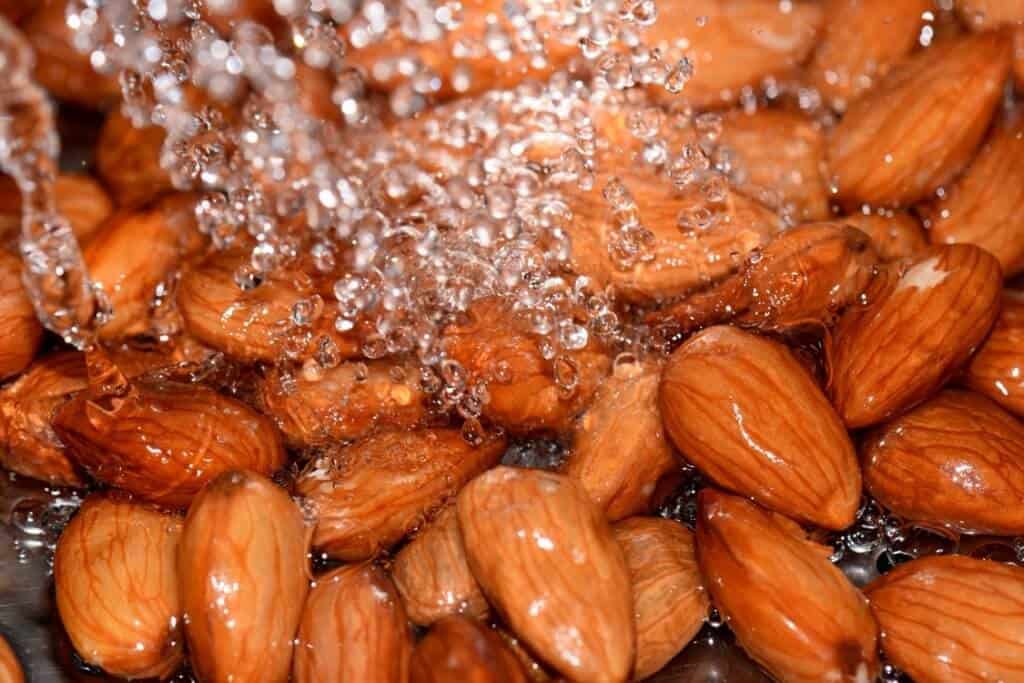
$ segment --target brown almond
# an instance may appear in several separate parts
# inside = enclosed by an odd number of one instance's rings
[[[891,422],[870,438],[864,446],[863,474],[866,488],[882,505],[904,519],[951,528],[961,532],[1015,535],[1024,533],[1024,425],[985,397],[965,391],[947,390]]]
[[[13,24],[16,24],[30,12],[34,9],[33,5],[25,3],[20,0],[0,0],[0,14],[7,19]]]
[[[516,656],[496,632],[484,624],[463,616],[450,616],[436,623],[416,647],[412,657],[409,683],[526,683],[527,679]]]
[[[997,260],[987,252],[971,244],[931,248],[906,265],[902,276],[865,306],[851,308],[840,320],[835,330],[829,359],[832,371],[831,396],[836,409],[848,427],[855,428],[875,424],[906,410],[935,392],[962,366],[981,343],[998,315],[1002,274]]]
[[[610,360],[593,338],[587,338],[585,346],[551,362],[544,359],[538,344],[540,340],[536,335],[529,333],[504,302],[494,297],[475,301],[469,308],[467,322],[448,326],[443,333],[443,345],[449,357],[460,364],[472,383],[486,383],[489,399],[483,406],[483,415],[513,432],[563,429],[587,406],[610,366]]]
[[[939,200],[923,208],[930,239],[933,244],[971,243],[984,248],[999,260],[1006,278],[1010,278],[1024,271],[1024,232],[1021,228],[1021,215],[1024,210],[1024,115],[1017,120],[998,125],[971,164]]]
[[[178,549],[177,562],[190,658],[194,669],[203,682],[256,681],[283,683],[289,679],[294,641],[308,589],[308,530],[301,512],[285,491],[256,473],[232,471],[221,474],[198,495],[189,510]]]
[[[826,528],[841,529],[852,523],[860,500],[860,473],[853,447],[844,427],[811,376],[784,345],[733,327],[718,326],[707,329],[687,341],[672,354],[663,374],[659,399],[667,433],[686,458],[718,485],[754,499],[771,509]]]
[[[67,219],[80,244],[85,244],[98,228],[113,212],[113,203],[99,182],[90,176],[83,174],[59,174],[55,180],[54,191],[56,207],[60,215]],[[22,228],[21,223],[21,195],[13,180],[4,176],[0,181],[0,240],[13,243],[17,240]]]
[[[928,247],[928,240],[919,220],[909,212],[887,209],[866,212],[860,211],[847,214],[835,220],[858,229],[868,235],[882,262],[892,262],[917,255]]]
[[[160,166],[161,152],[166,134],[164,130],[157,126],[134,127],[132,122],[115,107],[109,114],[100,133],[96,148],[96,168],[100,177],[109,189],[116,203],[122,207],[132,208],[142,206],[160,195],[173,189],[169,174]]]
[[[418,527],[473,477],[497,463],[505,449],[504,437],[492,437],[477,448],[468,444],[459,429],[424,429],[416,431],[383,432],[312,461],[296,482],[296,491],[317,509],[318,521],[313,541],[316,547],[334,558],[351,561],[368,559],[396,544],[407,534]]]
[[[952,555],[926,557],[901,564],[865,589],[881,631],[881,645],[888,660],[919,683],[963,683],[982,680],[1018,681],[1024,673],[1024,569],[991,561]]]
[[[111,675],[130,679],[145,678],[167,678],[181,665],[184,655],[180,627],[182,612],[175,561],[177,547],[182,530],[182,519],[133,502],[96,494],[89,497],[61,535],[54,558],[54,576],[57,606],[63,626],[79,655],[88,663],[101,668]]]
[[[270,474],[286,464],[286,454],[277,431],[269,420],[238,400],[224,396],[205,386],[165,381],[136,380],[122,393],[94,396],[91,390],[78,395],[60,407],[53,420],[53,427],[78,464],[98,480],[129,491],[150,501],[171,506],[185,507],[207,482],[228,470],[249,469],[262,474]]]
[[[696,539],[697,558],[712,600],[745,651],[776,679],[792,683],[829,681],[873,681],[879,670],[877,651],[878,630],[865,598],[827,558],[828,550],[796,534],[787,522],[748,501],[707,488],[699,494]]]
[[[18,659],[7,640],[0,634],[0,679],[7,683],[24,683],[25,679],[23,670]]]
[[[652,517],[633,517],[619,522],[611,528],[616,540],[623,549],[632,580],[637,639],[633,679],[643,680],[660,670],[685,647],[701,628],[707,615],[709,602],[696,561],[693,533],[675,521]]]
[[[1024,91],[1024,27],[1020,27],[1014,33],[1014,60],[1013,67],[1017,88]]]
[[[681,466],[664,432],[657,399],[662,365],[652,362],[620,362],[596,394],[593,404],[575,425],[571,451],[564,469],[566,475],[577,482],[604,511],[610,521],[650,512],[658,480]]]
[[[294,373],[281,367],[271,368],[257,386],[260,408],[275,421],[291,447],[321,446],[362,438],[376,428],[412,428],[426,418],[425,396],[418,382],[418,373],[413,368],[382,361],[378,362],[344,362],[330,369]]]
[[[480,619],[487,615],[490,607],[469,567],[453,504],[446,507],[397,554],[392,567],[392,576],[401,595],[410,620],[419,625],[427,626],[446,617],[458,614]]]
[[[22,284],[21,276],[22,264],[19,258],[5,251],[0,251],[0,327],[4,332],[0,342],[0,379],[4,379],[21,372],[30,364],[40,345],[44,331],[37,319],[31,302]]]
[[[909,0],[895,3],[884,0],[828,0],[822,10],[828,18],[813,56],[806,69],[809,82],[830,106],[841,111],[887,74],[894,64],[906,56],[917,45],[920,31],[924,25],[923,13],[934,8],[930,0]]]
[[[576,483],[564,476],[538,470],[501,467],[493,469],[470,482],[457,497],[457,513],[470,567],[493,606],[536,654],[566,677],[580,682],[625,680],[633,665],[635,641],[629,572],[621,549],[616,543],[602,512]]]
[[[296,683],[341,683],[349,681],[373,681],[381,683],[404,683],[408,680],[409,660],[413,647],[412,634],[400,599],[393,583],[382,569],[371,563],[342,567],[316,579],[307,597],[296,639],[292,681]]]
[[[959,15],[964,23],[972,30],[985,30],[1004,25],[1024,24],[1024,8],[1018,0],[962,0],[955,5]]]
[[[1019,417],[1024,418],[1024,292],[1017,290],[1003,290],[1001,310],[991,333],[968,366],[965,381],[971,389],[985,395]]]
[[[913,204],[953,178],[966,165],[980,143],[999,102],[1010,67],[1011,45],[1006,33],[985,33],[941,41],[904,59],[866,95],[858,99],[831,133],[827,158],[838,189],[838,199],[847,204],[862,203],[901,206]]]

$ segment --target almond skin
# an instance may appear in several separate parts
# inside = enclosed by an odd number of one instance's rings
[[[347,681],[378,681],[382,683],[405,683],[408,679],[409,660],[413,646],[412,636],[401,601],[393,583],[382,569],[371,564],[342,567],[316,579],[307,597],[297,636],[293,667],[293,680],[297,683],[341,683]]]
[[[7,683],[25,683],[24,674],[20,664],[15,654],[4,637],[0,635],[0,678]]]
[[[221,474],[198,495],[189,510],[178,550],[177,561],[188,645],[193,668],[203,682],[253,681],[282,682],[289,680],[294,641],[308,589],[308,530],[300,510],[284,491],[257,473],[233,471]]]
[[[573,446],[564,469],[566,475],[577,482],[604,511],[610,521],[649,512],[658,481],[681,465],[664,433],[657,399],[661,373],[661,365],[653,362],[619,363],[612,374],[599,389],[592,405],[576,424],[573,435]]]
[[[286,454],[278,434],[270,421],[244,404],[204,386],[162,381],[137,380],[124,395],[94,396],[89,392],[79,394],[61,407],[54,417],[53,426],[62,441],[70,450],[75,461],[99,481],[124,489],[153,502],[176,507],[186,506],[205,484],[223,472],[235,469],[251,469],[262,474],[270,474],[286,464]]]
[[[121,113],[120,108],[115,108],[109,113],[96,146],[96,166],[99,176],[110,190],[115,202],[122,207],[132,208],[141,206],[173,188],[169,175],[160,165],[160,155],[165,136],[164,130],[158,126],[134,127],[129,119]]]
[[[919,220],[911,214],[905,211],[885,209],[866,213],[859,211],[837,218],[836,222],[848,225],[858,229],[868,235],[878,255],[881,262],[891,262],[914,256],[926,250],[928,246],[928,240]]]
[[[1024,116],[1015,121],[1004,123],[998,126],[970,165],[941,199],[925,209],[925,224],[929,229],[929,238],[933,244],[971,243],[984,248],[999,259],[1005,277],[1010,278],[1024,271],[1024,233],[1021,229],[1021,215],[1024,210]]]
[[[309,377],[300,371],[296,376],[279,368],[270,369],[257,388],[261,410],[274,420],[291,447],[325,446],[340,441],[350,441],[364,437],[376,428],[412,428],[425,419],[426,413],[423,393],[415,379],[415,369],[384,362],[345,362]],[[404,379],[396,380],[394,374],[397,369]]]
[[[0,329],[5,330],[0,342],[0,379],[4,379],[21,372],[30,364],[42,340],[44,330],[36,318],[35,311],[21,281],[22,264],[19,258],[5,251],[0,251]]]
[[[59,174],[56,179],[54,189],[56,207],[59,213],[67,220],[80,244],[85,244],[98,228],[113,212],[113,203],[99,182],[90,176],[83,174]],[[21,233],[21,195],[14,182],[8,177],[0,178],[0,240],[14,242]]]
[[[829,359],[832,370],[831,396],[836,409],[848,427],[855,428],[877,424],[915,405],[938,390],[967,360],[984,339],[998,315],[1002,274],[997,260],[987,252],[971,244],[931,248],[905,267],[902,277],[886,288],[866,306],[851,308],[840,320],[835,330]]]
[[[392,569],[392,576],[404,602],[410,620],[419,625],[427,626],[446,617],[459,614],[475,618],[485,618],[490,608],[468,564],[454,505],[449,505],[396,555]]]
[[[828,550],[796,534],[786,521],[745,500],[706,488],[698,496],[698,519],[696,531],[697,558],[712,600],[746,652],[776,679],[794,683],[831,680],[857,682],[874,680],[879,668],[877,653],[877,628],[865,598],[828,559]]]
[[[984,680],[1018,681],[1024,674],[1024,569],[991,561],[950,555],[926,557],[901,564],[868,586],[866,592],[881,630],[881,644],[887,659],[920,683],[957,683]]]
[[[130,501],[96,494],[90,497],[62,533],[57,546],[54,562],[56,600],[62,623],[79,655],[87,662],[115,676],[131,679],[146,678],[167,678],[181,665],[184,655],[180,624],[182,609],[179,593],[175,555],[182,530],[182,519]]]
[[[527,679],[516,656],[495,631],[478,621],[462,616],[452,616],[439,621],[417,645],[412,657],[410,672],[410,683],[526,683]]]
[[[616,540],[623,549],[632,580],[637,639],[633,679],[645,679],[661,669],[694,637],[704,623],[710,603],[696,561],[693,533],[675,521],[652,517],[633,517],[619,522],[612,527]]]
[[[973,156],[999,103],[1010,67],[1011,51],[1009,36],[1003,33],[984,33],[941,41],[904,59],[867,94],[857,100],[831,134],[828,149],[829,165],[838,187],[838,199],[847,204],[909,206],[952,179]]]
[[[991,333],[969,364],[965,378],[967,386],[997,402],[1005,409],[1024,419],[1024,292],[1017,290],[1003,290],[1000,314]]]
[[[496,436],[478,447],[471,446],[457,429],[426,429],[417,431],[382,432],[312,462],[296,481],[296,491],[318,510],[318,522],[313,540],[315,546],[332,557],[348,561],[366,560],[395,544],[437,510],[474,476],[497,463],[505,449],[505,439]]]
[[[961,20],[972,30],[984,30],[1003,25],[1011,25],[1024,23],[1024,8],[1015,0],[963,0],[955,5]]]
[[[853,521],[860,498],[860,472],[849,436],[814,380],[784,345],[733,327],[720,326],[707,329],[687,341],[672,354],[663,374],[659,399],[667,433],[686,458],[717,484],[753,499],[771,509],[829,529],[843,529]]]
[[[1018,90],[1024,90],[1024,26],[1015,30],[1014,35],[1014,62],[1013,67],[1016,83]]]
[[[488,599],[531,650],[566,677],[579,682],[626,680],[633,664],[635,632],[629,572],[623,554],[600,510],[576,483],[562,475],[536,470],[498,467],[472,480],[457,497],[457,512],[470,566]]]
[[[960,532],[1011,535],[1024,533],[1024,425],[983,396],[964,391],[946,390],[890,423],[869,439],[864,448],[864,479],[867,490],[888,509],[905,519],[951,528]]]

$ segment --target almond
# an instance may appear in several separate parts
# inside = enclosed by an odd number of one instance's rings
[[[100,225],[109,217],[113,210],[113,203],[99,182],[90,176],[82,174],[62,174],[57,176],[54,187],[56,207],[59,213],[68,220],[74,233],[80,244],[86,243]],[[12,179],[3,176],[0,180],[0,241],[15,243],[21,232],[21,194]]]
[[[914,256],[925,250],[929,244],[918,218],[905,211],[886,209],[874,211],[858,211],[837,218],[836,222],[846,224],[858,229],[868,235],[882,262],[891,262]]]
[[[1024,210],[1024,115],[1015,121],[999,124],[971,164],[939,200],[924,210],[925,226],[929,228],[929,236],[932,244],[971,243],[986,249],[999,260],[1005,277],[1009,278],[1024,271],[1024,233],[1021,229],[1020,215]]]
[[[413,654],[410,669],[410,683],[452,683],[459,681],[470,683],[526,683],[527,679],[516,656],[507,646],[500,635],[484,624],[463,616],[451,616],[435,624],[417,646]]]
[[[829,18],[806,71],[809,82],[830,106],[841,111],[888,73],[892,66],[905,57],[917,44],[920,31],[924,25],[923,13],[934,8],[930,0],[911,0],[893,3],[882,0],[828,0],[822,10]]]
[[[96,494],[89,497],[61,535],[54,559],[56,600],[62,623],[79,655],[87,662],[115,676],[131,679],[144,678],[167,678],[181,665],[184,655],[180,627],[181,611],[175,555],[182,529],[182,519],[129,501]]]
[[[877,500],[901,518],[951,528],[961,532],[1012,535],[1024,533],[1024,425],[986,398],[966,391],[946,390],[885,426],[864,445],[864,478],[866,487]]]
[[[983,30],[1004,25],[1011,25],[1024,23],[1024,8],[1018,0],[962,0],[955,5],[958,13],[965,24],[972,30]]]
[[[500,636],[505,644],[516,657],[528,681],[535,683],[547,683],[555,679],[535,658],[526,648],[519,638],[499,624],[493,627],[495,632]]]
[[[457,497],[457,513],[469,563],[486,596],[507,622],[535,653],[565,676],[579,682],[626,680],[633,663],[635,641],[629,571],[602,512],[579,486],[565,476],[543,471],[498,467],[472,480]]]
[[[293,680],[297,683],[340,683],[346,681],[373,681],[381,683],[405,683],[408,679],[409,660],[413,646],[412,634],[400,599],[394,585],[383,570],[371,564],[345,566],[316,579],[307,597],[297,636],[293,667]]]
[[[22,284],[21,278],[22,264],[19,258],[5,251],[0,251],[0,328],[5,332],[0,339],[0,379],[4,379],[21,372],[30,364],[41,343],[44,331],[36,317],[34,308]]]
[[[925,557],[900,565],[870,585],[866,591],[881,631],[881,645],[888,660],[921,683],[956,683],[982,680],[1020,680],[1024,670],[1024,569],[994,562],[950,555]]]
[[[525,326],[515,317],[507,304],[496,298],[484,298],[471,303],[466,323],[448,326],[443,333],[443,346],[449,357],[461,365],[471,383],[486,383],[490,400],[483,406],[483,415],[513,432],[563,429],[586,407],[610,366],[610,360],[592,337],[584,336],[585,345],[552,362],[546,361],[539,346],[540,337],[523,330]],[[556,382],[556,370],[560,371],[561,383]]]
[[[908,206],[952,179],[972,157],[998,105],[1010,67],[1011,51],[1009,36],[1003,33],[982,33],[939,42],[904,59],[867,94],[857,100],[831,134],[828,149],[829,162],[841,202]]]
[[[23,671],[16,655],[4,637],[0,635],[0,678],[7,683],[24,683],[25,680]]]
[[[874,680],[879,668],[877,649],[878,630],[865,598],[827,558],[829,550],[797,535],[787,522],[745,500],[705,488],[698,496],[699,511],[696,533],[697,559],[714,603],[746,652],[776,679],[790,682],[847,681],[861,683]]]
[[[660,405],[667,433],[686,458],[717,484],[753,499],[771,509],[826,528],[841,529],[852,523],[860,500],[860,474],[853,448],[845,429],[814,380],[784,345],[733,327],[718,326],[707,329],[687,341],[672,354],[665,369],[660,388]]]
[[[0,0],[0,14],[13,24],[17,24],[21,19],[34,9],[33,5],[24,3],[20,0]]]
[[[161,152],[165,137],[165,131],[157,126],[134,127],[128,118],[115,108],[108,116],[98,139],[95,152],[97,173],[110,190],[116,203],[122,207],[132,208],[141,206],[173,188],[169,175],[160,165]]]
[[[662,428],[662,420],[657,401],[662,366],[653,362],[618,362],[612,375],[598,391],[592,405],[575,425],[572,449],[565,466],[564,473],[579,484],[602,509],[610,521],[651,511],[653,497],[658,481],[682,464],[675,455]]]
[[[730,154],[731,174],[737,182],[740,191],[782,214],[791,223],[825,220],[830,217],[828,189],[825,180],[825,138],[819,126],[803,116],[787,111],[759,109],[753,113],[734,111],[724,115],[720,144]]]
[[[198,495],[189,510],[178,549],[177,562],[190,658],[194,669],[203,682],[251,681],[282,682],[289,680],[295,634],[299,624],[308,588],[308,531],[301,512],[285,491],[257,473],[232,471],[221,474]]]
[[[637,639],[633,679],[640,680],[647,678],[661,669],[686,646],[703,625],[709,606],[708,597],[703,586],[695,555],[693,534],[679,523],[663,518],[631,517],[612,526],[615,539],[623,549],[632,580]]]
[[[279,436],[270,421],[241,402],[200,385],[154,380],[139,379],[116,391],[98,392],[90,370],[91,389],[74,397],[58,410],[52,424],[62,441],[70,450],[74,460],[98,480],[160,504],[182,507],[187,505],[206,483],[228,470],[251,469],[262,474],[270,474],[286,464],[286,455]]]
[[[1013,68],[1018,90],[1024,90],[1024,26],[1015,30],[1014,35],[1014,59]]]
[[[966,374],[966,383],[972,389],[987,396],[998,403],[1005,409],[1024,419],[1024,292],[1017,290],[1003,290],[1001,311],[991,334],[971,361]]]
[[[392,576],[401,595],[410,620],[419,625],[427,626],[446,617],[459,614],[481,619],[487,615],[489,607],[474,576],[469,568],[454,505],[449,505],[396,555],[392,569]]]
[[[836,328],[829,358],[832,370],[831,393],[834,405],[848,427],[855,428],[875,424],[906,410],[935,392],[963,365],[985,337],[997,317],[1002,276],[998,260],[972,244],[930,248],[907,266],[901,277],[864,307],[851,308],[840,320]]]
[[[457,429],[425,429],[417,431],[382,432],[311,462],[296,483],[296,490],[318,511],[318,522],[313,540],[315,546],[332,557],[348,561],[368,559],[394,545],[436,511],[468,481],[481,472],[497,463],[505,448],[505,439],[494,436],[479,447],[470,446]]]
[[[414,368],[381,361],[377,362],[344,362],[333,368],[309,374],[301,371],[297,376],[279,367],[270,369],[257,387],[261,409],[276,422],[291,447],[321,446],[362,438],[376,428],[412,428],[426,418],[425,396],[414,377]]]

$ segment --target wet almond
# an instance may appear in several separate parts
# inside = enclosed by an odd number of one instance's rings
[[[830,358],[832,372],[831,395],[836,409],[848,427],[855,428],[875,424],[906,410],[935,392],[962,366],[987,335],[998,314],[1002,274],[998,261],[986,251],[972,245],[954,245],[930,249],[903,267],[903,274],[873,297],[867,305],[851,308],[840,320],[834,332]]]
[[[829,551],[797,534],[791,523],[745,500],[707,488],[699,494],[696,536],[697,559],[712,600],[745,651],[777,680],[790,682],[845,681],[856,683],[873,680],[879,669],[877,650],[878,631],[865,598],[828,559]]]
[[[1024,292],[1017,290],[1004,290],[1001,299],[1001,310],[992,331],[968,366],[965,379],[967,385],[973,390],[987,396],[1018,417],[1024,418]]]
[[[702,626],[707,615],[709,603],[696,560],[693,533],[680,524],[668,519],[650,517],[632,517],[616,523],[612,529],[616,540],[623,549],[632,580],[637,639],[633,679],[643,680],[661,669],[686,646]]]
[[[650,511],[658,481],[680,466],[680,461],[674,453],[662,428],[662,420],[657,401],[661,372],[660,364],[653,362],[620,362],[596,394],[593,404],[575,425],[571,452],[563,470],[566,475],[576,481],[605,512],[610,521]]]
[[[137,503],[96,494],[87,499],[60,537],[54,560],[54,574],[57,607],[64,627],[77,652],[87,663],[101,668],[111,675],[129,679],[169,677],[181,664],[184,658],[181,628],[181,612],[175,556],[182,529],[180,518]]]
[[[815,381],[788,349],[779,343],[733,327],[711,327],[688,340],[672,354],[663,373],[659,400],[667,434],[684,457],[720,486],[750,497],[769,508],[825,528],[842,529],[853,521],[860,498],[860,473],[853,447],[844,427]]]
[[[838,218],[836,222],[848,225],[858,229],[868,235],[874,248],[882,262],[891,262],[914,256],[928,248],[928,240],[919,220],[909,212],[889,209],[881,209],[874,211],[857,211]]]
[[[866,591],[881,631],[881,646],[888,660],[915,680],[924,683],[962,683],[981,680],[1018,680],[1024,673],[1024,569],[991,561],[951,555],[926,557],[901,564],[867,587]]]
[[[316,579],[307,597],[297,635],[293,667],[293,680],[297,683],[340,683],[348,681],[378,681],[382,683],[405,683],[408,679],[409,658],[413,647],[412,633],[395,586],[382,569],[372,564],[359,564],[340,568]]]
[[[350,561],[368,559],[397,543],[408,533],[418,527],[473,477],[497,463],[506,446],[504,438],[492,437],[477,447],[468,444],[459,429],[424,429],[416,431],[382,432],[312,461],[296,482],[296,490],[317,510],[318,520],[313,542],[317,548],[334,558]]]
[[[7,683],[24,683],[25,680],[23,671],[16,655],[4,637],[0,635],[0,678]]]
[[[38,349],[43,337],[43,329],[36,318],[34,309],[21,281],[22,264],[18,257],[5,251],[0,251],[0,329],[5,330],[0,345],[0,380],[21,372],[28,366]]]
[[[112,201],[98,181],[86,174],[59,174],[55,182],[55,199],[57,209],[63,217],[67,219],[80,244],[86,243],[100,225],[109,217],[113,210]],[[0,239],[14,243],[21,233],[21,195],[13,181],[9,178],[5,177],[0,180]]]
[[[1024,23],[1024,8],[1015,0],[964,0],[956,5],[957,10],[963,22],[972,30],[984,30],[1003,25],[1014,25]]]
[[[109,113],[96,145],[96,166],[98,174],[110,191],[118,206],[131,208],[138,207],[173,189],[170,177],[160,164],[161,151],[165,136],[164,130],[157,126],[134,127],[127,117],[116,108]]]
[[[1014,60],[1013,67],[1017,88],[1024,91],[1024,26],[1015,30],[1014,35]]]
[[[629,572],[623,555],[601,511],[577,484],[565,476],[538,470],[518,469],[500,466],[478,477],[465,487],[457,499],[458,519],[471,569],[489,600],[519,637],[548,664],[573,681],[624,681],[634,661],[634,626]]]
[[[481,622],[462,616],[452,616],[437,622],[417,645],[412,657],[409,683],[526,683],[527,679],[516,656],[496,632]]]
[[[448,505],[396,555],[392,568],[392,576],[401,595],[410,620],[419,625],[427,626],[448,616],[460,614],[475,618],[482,618],[487,615],[489,607],[468,564],[454,505]]]
[[[293,643],[308,589],[308,531],[301,512],[285,491],[264,477],[251,472],[225,472],[203,489],[190,507],[178,549],[177,562],[190,658],[193,668],[203,682],[260,681],[275,683],[288,681],[292,661]]]

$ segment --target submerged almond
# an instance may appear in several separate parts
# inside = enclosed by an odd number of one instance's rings
[[[4,379],[16,374],[28,367],[40,345],[43,335],[43,329],[36,317],[34,308],[22,284],[21,278],[22,264],[19,258],[5,251],[0,251],[0,327],[4,332],[0,342],[0,379]]]
[[[1019,417],[1024,418],[1024,292],[1017,290],[1004,290],[1001,299],[1001,310],[992,331],[968,366],[965,379],[967,385],[973,390],[985,395]]]
[[[457,681],[468,683],[526,683],[527,679],[517,658],[497,633],[485,624],[463,616],[451,616],[437,623],[418,644],[413,654],[410,669],[410,683],[453,683]]]

